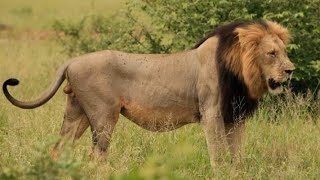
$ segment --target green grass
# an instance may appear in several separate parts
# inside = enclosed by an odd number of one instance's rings
[[[1,0],[0,13],[0,23],[2,23],[10,25],[17,29],[21,30],[26,29],[31,30],[38,29],[49,29],[53,20],[62,19],[71,19],[78,20],[87,15],[97,14],[110,15],[114,13],[123,7],[124,0],[90,0],[86,1],[70,0],[56,0],[52,1],[34,0],[29,1],[19,0]]]
[[[62,121],[65,102],[65,97],[60,89],[57,94],[49,103],[35,110],[23,110],[13,106],[6,100],[4,96],[0,94],[0,179],[64,179],[108,179],[172,179],[314,179],[320,179],[320,158],[319,154],[320,146],[320,127],[319,120],[320,102],[314,103],[310,108],[311,100],[307,98],[289,96],[286,100],[266,101],[262,104],[254,117],[248,120],[246,135],[246,154],[240,167],[236,168],[230,163],[226,162],[221,165],[213,177],[204,136],[199,124],[185,126],[176,131],[164,133],[153,133],[142,129],[122,117],[117,125],[113,136],[109,155],[106,161],[98,162],[90,159],[88,155],[91,147],[91,134],[89,130],[72,147],[68,147],[59,161],[52,161],[48,155],[49,150],[57,139]],[[11,77],[19,78],[22,82],[18,87],[10,89],[14,96],[26,100],[36,98],[49,85],[55,74],[56,69],[68,58],[62,51],[62,47],[50,39],[45,40],[21,39],[8,36],[0,36],[0,83]],[[33,5],[29,2],[13,0],[1,2],[0,12],[0,22],[7,23],[10,19],[11,25],[22,30],[29,29],[33,30],[46,29],[55,17],[64,18],[77,18],[95,9],[95,13],[104,13],[104,6],[114,10],[120,7],[119,3],[98,1],[79,2],[74,0],[69,1],[65,4],[60,1],[48,1],[32,0]],[[32,7],[31,15],[19,15],[19,13],[29,13],[28,9],[22,10],[22,7]],[[17,16],[14,9],[21,9]],[[91,2],[95,2],[94,8],[90,7]],[[77,8],[72,7],[73,2]]]

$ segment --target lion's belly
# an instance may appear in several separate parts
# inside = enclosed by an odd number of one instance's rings
[[[145,129],[153,131],[157,131],[161,132],[164,131],[168,131],[176,129],[186,124],[199,122],[199,114],[195,107],[183,107],[175,106],[168,108],[149,108],[139,104],[135,103],[126,103],[121,110],[121,114],[136,124]]]

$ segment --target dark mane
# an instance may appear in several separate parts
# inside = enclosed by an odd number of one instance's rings
[[[264,27],[268,27],[264,20],[257,20],[259,21],[243,22],[237,22],[216,28],[215,30],[209,33],[194,46],[194,49],[200,46],[208,39],[213,36],[217,36],[219,40],[217,51],[216,59],[218,67],[219,80],[221,96],[221,112],[225,123],[237,123],[243,120],[247,117],[251,115],[256,109],[258,105],[258,100],[252,99],[249,95],[248,88],[245,84],[242,78],[237,75],[233,72],[227,67],[226,62],[231,61],[224,56],[224,55],[229,53],[234,45],[239,42],[237,35],[234,30],[239,27],[245,27],[249,25],[257,23]],[[240,60],[241,59],[237,59],[238,63],[237,64],[241,65]]]
[[[242,22],[236,22],[223,26],[218,27],[211,31],[212,32],[207,33],[205,37],[200,40],[193,48],[194,49],[198,48],[201,45],[208,39],[212,37],[217,35],[220,36],[224,34],[233,34],[233,32],[237,27],[244,26],[247,24],[248,24],[248,22],[244,22],[240,21]]]
[[[198,48],[201,44],[202,44],[208,39],[212,37],[217,35],[220,36],[227,36],[234,35],[233,31],[237,28],[239,27],[243,27],[247,26],[251,24],[256,24],[254,23],[260,24],[267,28],[267,25],[265,21],[263,20],[257,20],[253,21],[239,21],[235,22],[222,26],[220,26],[216,28],[210,32],[206,34],[206,36],[199,41],[193,48],[194,49]]]

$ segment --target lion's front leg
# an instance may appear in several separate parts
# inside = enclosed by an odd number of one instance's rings
[[[227,147],[226,137],[224,124],[222,116],[219,114],[218,110],[209,108],[211,109],[209,109],[205,110],[202,114],[201,124],[203,127],[207,143],[210,160],[210,162],[214,171],[216,170],[216,167],[219,162],[223,162],[223,159],[226,157]]]
[[[233,162],[238,163],[240,162],[242,157],[243,157],[245,148],[244,140],[245,136],[245,122],[243,121],[239,121],[241,122],[229,124],[231,123],[225,124],[226,133],[229,146],[233,160]]]

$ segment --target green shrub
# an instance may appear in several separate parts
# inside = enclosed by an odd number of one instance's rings
[[[83,178],[80,172],[79,167],[79,163],[74,160],[70,157],[70,152],[66,151],[62,153],[61,157],[57,160],[54,160],[49,156],[48,151],[49,146],[44,146],[46,147],[37,148],[35,151],[38,156],[34,157],[30,164],[18,164],[7,166],[0,164],[0,179],[6,179],[10,180],[21,179],[45,179],[49,180],[60,179],[63,177],[69,177],[76,180]]]
[[[320,22],[318,17],[320,16],[320,0],[294,0],[290,1],[280,0],[273,1],[251,0],[236,1],[206,0],[201,1],[175,0],[170,1],[160,0],[139,0],[135,1],[129,1],[126,5],[126,10],[119,15],[110,18],[106,18],[102,16],[93,16],[84,18],[82,21],[73,23],[57,21],[52,27],[59,32],[64,32],[64,36],[60,36],[60,42],[64,44],[69,55],[73,55],[105,49],[115,49],[129,52],[152,53],[170,53],[192,48],[207,32],[220,25],[239,20],[267,19],[276,21],[289,28],[293,36],[293,42],[288,46],[289,56],[296,65],[297,69],[293,78],[293,85],[295,90],[317,89],[320,83]],[[76,33],[71,33],[75,29]],[[83,25],[84,20],[86,25]]]

